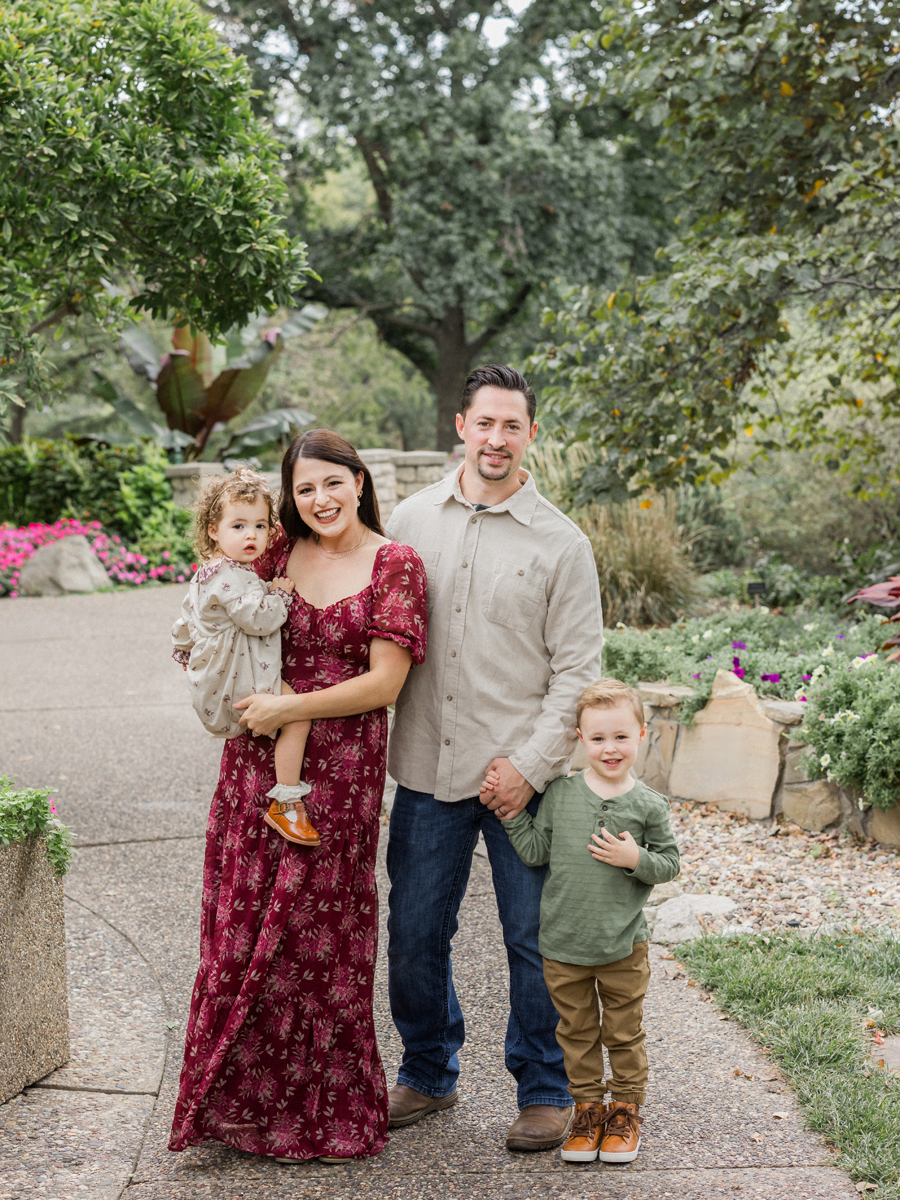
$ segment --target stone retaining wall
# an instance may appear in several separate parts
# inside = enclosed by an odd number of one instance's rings
[[[387,520],[397,503],[432,483],[439,481],[454,465],[450,455],[441,451],[401,451],[378,448],[358,451],[372,475],[383,523]],[[196,500],[202,481],[210,475],[225,474],[225,467],[220,463],[189,463],[167,466],[166,474],[172,485],[175,502],[184,507],[190,507]],[[262,472],[273,492],[279,493],[281,485],[280,472]]]
[[[44,842],[33,836],[20,843],[0,848],[0,1105],[70,1059],[64,917],[62,884],[48,861]]]
[[[843,822],[859,834],[891,846],[900,846],[900,808],[861,811],[858,797],[825,780],[810,780],[801,765],[805,747],[796,735],[805,713],[803,704],[757,696],[754,688],[729,671],[718,671],[710,700],[690,727],[678,723],[678,707],[694,690],[688,687],[654,682],[639,683],[649,729],[636,765],[636,774],[649,786],[676,800],[706,803],[759,820],[770,819],[780,814],[807,830],[818,832]]]

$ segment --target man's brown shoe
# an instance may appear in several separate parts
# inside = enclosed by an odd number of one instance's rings
[[[597,1157],[603,1131],[602,1119],[606,1110],[605,1102],[576,1103],[574,1119],[567,1138],[561,1151],[561,1158],[566,1161],[579,1162],[594,1161]]]
[[[265,823],[275,830],[285,839],[295,844],[313,847],[320,846],[320,836],[309,820],[303,800],[291,802],[280,802],[276,800],[272,802],[264,817]]]
[[[610,1163],[623,1163],[633,1161],[636,1157],[641,1144],[641,1139],[639,1127],[642,1122],[637,1104],[628,1103],[613,1100],[608,1106],[602,1120],[604,1131],[598,1154],[600,1161]]]
[[[536,1151],[552,1149],[562,1144],[568,1132],[573,1112],[573,1107],[564,1108],[547,1105],[532,1105],[521,1109],[519,1115],[508,1131],[506,1146],[508,1150],[519,1151]]]
[[[398,1084],[388,1092],[390,1109],[389,1128],[399,1128],[411,1125],[428,1114],[450,1108],[456,1104],[458,1099],[457,1091],[442,1097],[430,1097],[406,1085]]]

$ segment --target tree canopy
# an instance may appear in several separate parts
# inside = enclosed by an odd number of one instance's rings
[[[353,5],[320,4],[310,0],[211,0],[229,36],[253,63],[257,83],[293,109],[292,127],[301,131],[291,150],[299,221],[309,234],[311,260],[321,277],[308,294],[332,307],[355,309],[374,320],[383,338],[423,371],[438,396],[438,445],[448,449],[457,439],[454,423],[462,381],[475,362],[484,361],[493,340],[535,308],[536,297],[554,280],[612,286],[629,270],[647,269],[666,232],[664,152],[653,150],[654,136],[624,117],[618,102],[582,109],[576,99],[608,59],[604,47],[572,43],[572,37],[597,18],[587,0],[535,0],[519,15],[495,0],[422,4],[415,0],[381,0]],[[364,164],[375,202],[357,219],[311,227],[309,185],[350,152]]]
[[[175,314],[214,336],[258,310],[290,305],[307,272],[304,244],[286,234],[278,210],[284,198],[279,146],[251,108],[251,83],[246,64],[218,40],[208,20],[190,0],[6,0],[0,9],[0,363],[7,397],[15,397],[17,387],[40,384],[41,332],[71,315],[87,311],[103,320],[129,306],[160,316]]]
[[[533,360],[555,374],[554,404],[566,430],[595,444],[598,459],[583,476],[583,494],[606,499],[680,480],[720,479],[732,466],[726,452],[736,436],[755,436],[760,449],[825,443],[838,460],[878,460],[884,418],[900,416],[900,358],[896,350],[900,293],[897,269],[900,199],[897,186],[900,146],[896,100],[900,71],[900,5],[889,0],[836,5],[828,0],[655,0],[649,4],[627,1],[602,37],[618,60],[603,92],[658,128],[661,144],[680,161],[688,179],[680,192],[682,233],[664,249],[658,271],[606,296],[584,290],[547,319],[551,340]],[[817,363],[819,381],[805,388],[789,414],[772,404],[773,384],[794,379]],[[802,310],[814,336],[794,339],[788,316]]]

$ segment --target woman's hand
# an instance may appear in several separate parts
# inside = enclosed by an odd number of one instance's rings
[[[254,733],[274,737],[281,726],[289,720],[284,711],[283,698],[267,694],[254,694],[234,704],[233,708],[244,711],[239,723]]]

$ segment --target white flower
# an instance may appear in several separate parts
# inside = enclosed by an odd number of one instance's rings
[[[804,631],[808,632],[812,632],[818,627],[817,623],[810,623],[803,626]]]
[[[799,701],[805,698],[805,688],[800,686],[794,694],[794,700]]]
[[[666,652],[671,651],[672,647],[669,645],[668,645],[664,647],[664,649]]]
[[[856,669],[869,664],[875,661],[874,653],[869,655],[861,655],[853,659],[851,664],[852,668]]]
[[[709,629],[702,634],[704,640],[707,640],[713,636],[713,630]]]
[[[723,633],[730,634],[732,631],[730,627],[724,627],[722,631]]]
[[[769,614],[770,610],[769,606],[764,605],[760,605],[758,611],[764,614]]]
[[[831,763],[831,758],[830,754],[826,753],[820,757],[820,764],[823,768],[827,766]]]
[[[824,657],[832,656],[835,653],[833,645],[828,645],[823,648],[820,653]]]
[[[691,641],[693,645],[698,643],[700,639],[700,635],[696,634],[691,637]]]
[[[820,664],[813,670],[812,675],[812,680],[816,680],[824,674],[826,669],[824,665]]]

